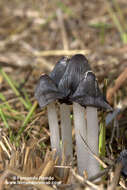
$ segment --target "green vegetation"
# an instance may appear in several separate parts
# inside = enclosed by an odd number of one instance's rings
[[[111,1],[107,0],[106,3],[108,12],[109,12],[110,17],[111,17],[113,22],[117,29],[120,34],[122,42],[126,44],[127,42],[127,25],[126,21],[124,17],[124,15],[117,1],[118,0],[113,0]]]

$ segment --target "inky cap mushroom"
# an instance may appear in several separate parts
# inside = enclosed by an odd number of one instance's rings
[[[107,109],[111,111],[112,109],[111,107],[105,99],[101,92],[99,88],[98,83],[94,74],[92,71],[87,71],[84,76],[84,77],[80,82],[75,92],[70,99],[73,101],[74,101],[85,107],[88,106],[96,107],[98,108]]]
[[[63,57],[55,66],[52,72],[48,75],[45,74],[41,76],[37,84],[35,91],[35,98],[37,99],[40,106],[42,108],[49,104],[50,103],[60,98],[60,100],[63,96],[58,89],[58,86],[59,82],[63,75],[65,71],[68,59],[65,57]]]
[[[35,97],[38,101],[40,107],[42,108],[49,104],[50,103],[62,97],[62,94],[59,92],[57,87],[53,80],[47,75],[45,74],[41,76],[38,82],[37,86],[35,90]]]
[[[69,97],[74,93],[83,77],[86,71],[91,70],[90,65],[89,67],[88,61],[85,56],[84,56],[80,54],[77,54],[73,56],[72,57],[69,61],[67,67],[63,76],[61,80],[60,79],[59,88],[60,92],[64,93],[65,97]]]

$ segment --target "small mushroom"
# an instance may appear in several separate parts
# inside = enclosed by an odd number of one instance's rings
[[[56,111],[55,104],[54,105],[55,100],[60,100],[60,102],[64,103],[68,103],[68,100],[66,100],[65,95],[63,92],[60,92],[59,87],[59,83],[66,69],[67,63],[69,59],[67,57],[63,57],[55,66],[52,72],[48,75],[45,74],[40,77],[39,81],[35,90],[35,97],[38,101],[41,108],[47,106],[48,116],[49,125],[50,131],[51,136],[50,134],[51,145],[52,149],[56,149],[57,154],[61,157],[60,138],[58,123],[58,120]],[[62,104],[61,106],[60,104],[61,116],[61,132],[63,147],[65,144],[65,155],[71,159],[72,159],[72,131],[70,117],[70,112],[69,108],[66,104]]]
[[[72,95],[71,100],[78,103],[79,104],[84,107],[86,107],[87,123],[87,129],[85,129],[87,134],[84,137],[86,140],[91,150],[97,155],[98,155],[98,140],[99,130],[98,123],[97,108],[112,110],[111,106],[110,106],[104,98],[99,88],[98,83],[94,74],[91,70],[90,70],[85,73],[84,77],[79,84],[74,94]],[[99,165],[95,158],[90,154],[88,154],[87,160],[87,164],[88,164],[86,168],[83,168],[83,166],[80,161],[79,165],[80,174],[82,174],[84,169],[86,169],[89,177],[90,176],[94,175],[98,172],[99,168]]]
[[[86,124],[85,115],[85,111],[84,107],[80,106],[80,104],[76,102],[73,98],[73,96],[75,93],[86,72],[90,70],[92,70],[91,69],[85,56],[81,55],[82,54],[78,54],[73,56],[72,57],[69,61],[68,65],[62,79],[59,84],[59,86],[60,92],[61,92],[65,93],[66,97],[67,100],[67,97],[72,104],[74,101],[73,107],[74,121],[75,129],[76,143],[77,159],[78,169],[80,174],[83,174],[84,169],[87,169],[88,165],[88,157],[87,159],[88,153],[81,138],[80,134],[82,134],[82,137],[86,140],[87,135]]]
[[[84,77],[79,84],[74,94],[72,95],[71,100],[76,102],[85,107],[89,106],[99,108],[103,108],[101,109],[107,110],[107,109],[111,111],[113,110],[106,100],[102,94],[99,88],[98,83],[94,74],[91,70],[90,70],[85,73]]]
[[[63,57],[55,66],[53,70],[49,75],[45,74],[42,75],[39,80],[36,87],[35,92],[35,98],[37,99],[40,106],[42,108],[49,104],[49,103],[53,102],[58,99],[62,99],[64,96],[65,95],[61,93],[58,88],[59,83],[65,71],[67,64],[68,59],[65,57]]]
[[[64,151],[66,158],[72,160],[73,153],[72,142],[72,131],[70,115],[70,108],[65,104],[70,104],[69,100],[63,97],[65,97],[66,96],[64,92],[60,92],[63,99],[64,100],[59,99],[60,103],[63,103],[61,104],[60,105],[60,110],[61,128],[62,146],[63,147],[62,151]],[[59,89],[59,84],[62,79],[63,76],[67,67],[69,60],[67,57],[64,57],[57,63],[53,70],[49,75],[56,84]]]

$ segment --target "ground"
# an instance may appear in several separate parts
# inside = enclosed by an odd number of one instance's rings
[[[127,25],[126,21],[127,13],[127,4],[126,0],[111,1],[105,0],[94,0],[90,1],[86,0],[55,1],[41,0],[36,1],[32,0],[23,1],[15,0],[0,0],[0,16],[1,20],[0,25],[0,176],[0,189],[51,189],[46,185],[16,185],[4,184],[15,176],[25,177],[32,176],[53,176],[55,181],[61,181],[64,185],[59,186],[58,189],[84,189],[85,185],[71,173],[68,178],[67,174],[61,179],[58,178],[56,168],[53,167],[56,163],[53,152],[49,152],[50,146],[48,122],[46,109],[41,110],[37,104],[34,95],[35,87],[39,78],[42,73],[49,73],[60,58],[65,55],[71,56],[81,50],[84,52],[99,82],[99,86],[103,90],[105,81],[107,81],[107,86],[106,93],[107,99],[115,110],[120,102],[121,109],[120,113],[115,119],[119,127],[114,136],[112,132],[113,122],[106,127],[106,153],[105,157],[108,158],[108,166],[109,160],[114,162],[121,151],[127,147],[127,132],[126,128],[127,122],[127,79],[127,36],[126,31]],[[103,180],[98,188],[103,184],[107,185],[107,180],[110,181],[110,170],[107,178]],[[72,169],[77,168],[75,155],[74,158],[74,164]],[[122,186],[125,182],[125,179],[121,179]],[[70,181],[75,183],[70,186],[68,185]],[[100,121],[101,119],[101,114],[99,111]],[[74,148],[76,142],[73,140]],[[119,185],[118,189],[123,188]],[[45,168],[47,168],[47,172],[45,173]],[[50,188],[56,188],[55,185]],[[108,113],[103,115],[106,117]]]

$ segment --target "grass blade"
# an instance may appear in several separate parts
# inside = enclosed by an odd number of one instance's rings
[[[29,110],[30,108],[30,107],[26,102],[21,96],[19,92],[16,88],[7,74],[3,71],[1,67],[0,68],[0,72],[3,77],[8,83],[10,87],[11,87],[16,96],[18,96],[20,101],[22,102],[20,103],[24,103],[22,104],[26,107],[25,108]]]
[[[17,139],[18,140],[19,140],[21,135],[25,129],[26,126],[29,122],[33,114],[33,113],[35,110],[38,104],[36,100],[33,105],[27,115],[21,127],[18,132]]]
[[[6,128],[9,129],[10,129],[9,125],[8,124],[5,116],[2,109],[0,107],[0,115],[3,121]]]

